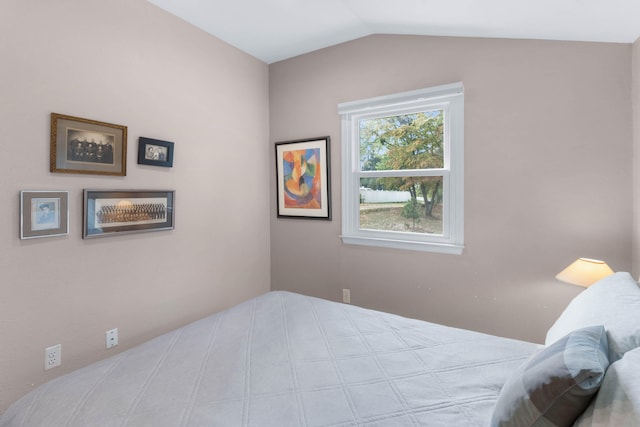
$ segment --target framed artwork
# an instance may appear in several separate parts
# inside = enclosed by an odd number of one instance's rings
[[[138,156],[138,164],[142,164],[158,166],[171,167],[173,163],[174,143],[160,140],[143,137],[139,137]]]
[[[318,219],[331,220],[330,191],[330,136],[316,138],[275,143],[276,157],[277,203],[277,216],[284,218]]]
[[[50,172],[126,176],[126,169],[127,127],[98,121],[51,113]]]
[[[23,239],[68,235],[69,223],[68,191],[20,191],[20,238]]]
[[[83,238],[89,238],[174,229],[174,222],[175,212],[174,208],[175,196],[175,191],[141,190],[132,191],[128,190],[92,190],[84,189],[84,205]]]

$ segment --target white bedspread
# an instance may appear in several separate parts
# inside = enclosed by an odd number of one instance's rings
[[[258,426],[262,427],[305,426],[486,426],[500,389],[509,374],[540,346],[534,344],[457,329],[285,292],[272,292],[166,334],[127,351],[61,377],[39,387],[11,406],[0,419],[1,427],[74,426],[91,427],[114,426]]]

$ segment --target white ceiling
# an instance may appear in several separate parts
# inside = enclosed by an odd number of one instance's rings
[[[148,0],[154,4],[267,63],[271,63],[371,34],[402,34],[590,41],[633,43],[640,35],[640,0]]]

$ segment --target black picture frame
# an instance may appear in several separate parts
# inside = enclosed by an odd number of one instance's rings
[[[100,190],[84,189],[83,194],[84,203],[83,228],[83,239],[109,236],[174,229],[175,213],[175,190]]]
[[[331,201],[330,153],[330,136],[321,137],[280,142],[275,143],[277,199],[277,218],[286,218],[332,220]]]
[[[139,137],[138,154],[138,164],[166,167],[173,167],[174,147],[174,143],[172,142],[155,139],[144,137]]]

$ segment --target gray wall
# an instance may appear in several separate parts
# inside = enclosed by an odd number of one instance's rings
[[[2,274],[0,281],[0,411],[35,385],[225,307],[269,290],[269,234],[268,156],[268,66],[231,47],[142,0],[71,0],[65,1],[3,0],[0,16],[0,141],[4,161],[0,170],[0,270]],[[53,112],[129,126],[127,177],[55,174],[49,172],[49,116]],[[176,189],[176,229],[171,231],[87,240],[81,239],[82,188],[133,189]],[[18,237],[18,194],[22,189],[70,190],[70,236],[20,241]],[[174,168],[137,165],[138,136],[175,141]],[[44,347],[62,343],[62,367],[43,372]],[[119,328],[120,347],[107,351],[104,347],[106,329]]]
[[[578,257],[604,258],[614,270],[630,271],[632,240],[632,169],[631,44],[614,44],[379,35],[368,37],[270,65],[271,142],[327,135],[332,137],[332,196],[334,220],[330,222],[276,219],[275,192],[271,202],[272,289],[285,289],[339,301],[342,287],[350,288],[353,304],[500,335],[541,342],[548,327],[581,288],[555,281],[554,275]],[[339,103],[458,81],[465,84],[465,251],[459,256],[350,246],[341,244],[341,153]]]
[[[640,203],[640,38],[633,44],[632,51],[632,71],[633,109],[633,161],[634,165],[633,176],[633,271],[634,276],[637,280],[640,273],[640,211],[637,207]]]
[[[536,341],[579,288],[554,282],[553,275],[578,256],[604,257],[616,271],[631,269],[632,162],[631,81],[635,82],[634,103],[639,106],[639,42],[633,46],[633,79],[630,45],[386,36],[374,36],[268,66],[140,0],[42,2],[35,0],[5,0],[0,20],[1,95],[0,130],[4,159],[0,174],[0,193],[7,202],[0,205],[0,332],[4,344],[0,360],[0,410],[37,384],[134,345],[153,336],[268,290],[271,270],[274,289],[287,289],[338,300],[343,287],[351,287],[353,303],[443,323]],[[462,80],[466,88],[466,250],[461,257],[345,246],[340,241],[340,133],[337,103],[450,82]],[[333,222],[276,220],[272,142],[328,134],[332,136]],[[49,115],[52,111],[129,126],[127,177],[49,174]],[[156,188],[176,190],[176,230],[87,241],[81,239],[82,188]],[[18,192],[25,189],[70,190],[70,236],[24,241],[18,239]],[[138,136],[176,141],[176,156],[173,169],[136,165]],[[43,372],[43,347],[62,343],[62,367]],[[104,331],[115,327],[120,329],[120,347],[104,351]],[[635,148],[640,144],[636,109]]]

